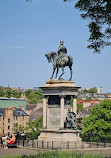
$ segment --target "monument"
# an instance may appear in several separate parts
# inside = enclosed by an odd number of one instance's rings
[[[53,72],[50,80],[46,82],[45,86],[41,87],[40,87],[43,91],[43,128],[39,131],[41,131],[40,137],[39,135],[38,140],[45,142],[55,142],[59,144],[59,142],[64,142],[62,143],[69,142],[78,142],[82,140],[79,136],[80,131],[78,129],[77,131],[76,123],[77,105],[77,101],[78,89],[81,87],[76,86],[74,81],[70,81],[72,80],[72,68],[73,60],[72,56],[67,56],[67,50],[65,46],[63,45],[63,41],[60,41],[60,45],[57,52],[50,52],[45,55],[48,61],[48,62],[52,62],[53,66]],[[70,70],[70,76],[69,80],[64,80],[62,77],[64,73],[64,66],[68,66]],[[57,79],[57,77],[59,69],[60,67],[62,71],[62,73]],[[54,74],[56,69],[56,75],[54,80],[53,78]]]

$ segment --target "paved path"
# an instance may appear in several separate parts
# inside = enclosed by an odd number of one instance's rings
[[[0,148],[0,158],[3,158],[4,156],[8,156],[23,155],[36,155],[38,151],[37,149],[22,148],[16,148],[4,149]],[[100,148],[102,149],[86,149],[88,150],[84,149],[74,151],[77,153],[89,154],[93,154],[94,155],[95,154],[96,155],[100,154],[105,156],[108,155],[106,156],[111,156],[111,147],[110,149],[106,148],[108,149]],[[43,151],[45,150],[41,150],[41,152]]]
[[[2,158],[4,156],[9,156],[22,155],[33,155],[37,154],[37,149],[30,149],[16,148],[11,148],[7,149],[0,149],[0,158]]]

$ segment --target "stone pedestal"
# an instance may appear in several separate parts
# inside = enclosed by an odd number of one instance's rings
[[[72,142],[81,142],[81,138],[79,136],[80,131],[78,130],[63,130],[49,129],[41,129],[40,132],[41,130],[41,135],[39,136],[39,140],[43,141],[44,142],[52,142],[50,141],[57,142],[69,142],[67,141]]]
[[[69,109],[76,114],[77,112],[77,99],[78,89],[81,87],[77,87],[73,81],[59,81],[49,80],[51,81],[47,81],[45,86],[44,87],[40,87],[43,91],[43,97],[44,95],[43,104],[43,128],[41,129],[41,133],[37,140],[40,140],[45,142],[52,141],[74,141],[72,142],[81,141],[80,137],[79,136],[80,131],[77,130],[67,129],[64,128],[64,124],[66,120],[66,116],[68,112]],[[71,96],[73,99],[73,107],[71,104]]]

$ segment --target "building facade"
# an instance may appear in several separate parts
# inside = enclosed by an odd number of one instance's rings
[[[101,87],[96,87],[97,91],[97,93],[102,94],[103,94],[103,88]]]
[[[4,108],[0,108],[0,133],[1,135],[5,133],[5,134],[9,136],[13,133],[14,133],[14,125],[17,124],[19,125],[17,126],[27,127],[27,125],[29,121],[29,115],[24,111],[20,108],[11,107],[8,107]]]
[[[77,103],[80,104],[80,102],[83,106],[83,108],[87,108],[86,109],[90,107],[93,107],[101,103],[103,101],[93,100],[89,100],[91,101],[85,100],[78,100]]]

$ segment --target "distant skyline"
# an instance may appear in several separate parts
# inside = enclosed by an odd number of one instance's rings
[[[110,72],[111,64],[111,47],[108,47],[102,50],[101,54],[94,54],[92,50],[87,49],[89,33],[88,26],[88,21],[82,20],[80,16],[80,12],[74,8],[74,2],[72,1],[64,3],[62,0],[34,0],[30,3],[28,3],[24,0],[11,0],[9,1],[5,0],[1,0],[0,3],[0,67],[0,86],[7,86],[16,87],[31,88],[36,87],[43,86],[47,80],[51,77],[52,71],[52,64],[47,62],[47,60],[45,57],[45,53],[58,50],[60,40],[64,40],[64,45],[66,46],[68,55],[72,55],[74,60],[73,69],[73,81],[76,81],[76,85],[83,88],[98,87],[103,87],[105,93],[111,93],[111,76]],[[70,74],[68,68],[65,68],[65,73],[63,78],[68,79]]]

